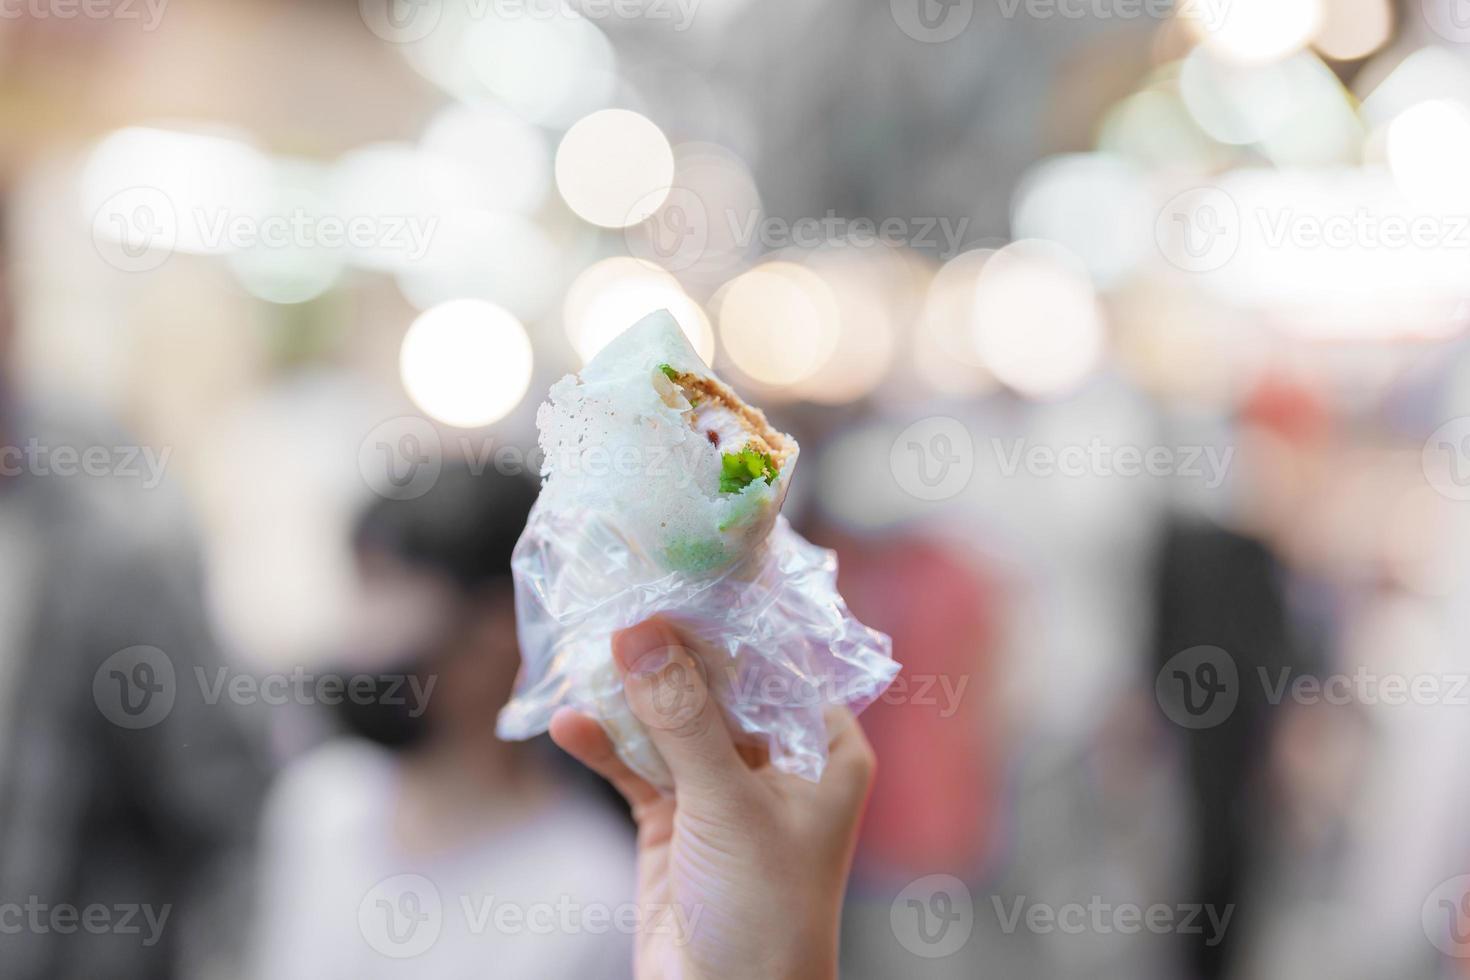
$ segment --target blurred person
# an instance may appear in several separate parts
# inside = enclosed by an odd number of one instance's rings
[[[1000,823],[1003,794],[995,664],[1001,629],[1002,589],[977,555],[962,555],[952,547],[909,532],[874,538],[843,533],[823,525],[812,539],[837,550],[840,589],[859,619],[893,638],[895,659],[905,666],[892,687],[863,714],[863,726],[878,756],[891,762],[878,773],[863,823],[845,917],[843,957],[853,976],[890,976],[912,967],[913,956],[890,925],[893,899],[912,881],[933,874],[951,874],[970,885],[980,882],[1001,841]],[[993,946],[974,943],[953,955],[951,966],[977,973],[984,964],[999,969]]]
[[[353,538],[361,590],[350,633],[349,680],[371,675],[378,684],[369,698],[343,698],[340,717],[352,735],[330,741],[289,766],[271,795],[264,832],[261,917],[256,942],[258,975],[272,980],[393,977],[626,977],[631,967],[632,931],[616,923],[631,912],[634,855],[628,825],[600,798],[561,778],[539,757],[546,743],[506,743],[493,733],[498,709],[509,697],[519,663],[509,558],[537,493],[532,482],[448,464],[430,491],[415,499],[377,501],[361,516]]]
[[[1199,645],[1222,648],[1233,660],[1240,676],[1239,698],[1230,716],[1217,724],[1180,734],[1186,746],[1185,765],[1191,838],[1186,901],[1222,911],[1242,906],[1259,874],[1270,822],[1266,812],[1267,767],[1274,730],[1281,714],[1254,680],[1262,670],[1274,677],[1280,669],[1294,667],[1278,560],[1264,544],[1223,528],[1174,521],[1168,526],[1158,559],[1155,608],[1154,668],[1161,671],[1172,657]],[[1191,976],[1209,980],[1227,976],[1239,945],[1236,929],[1220,938],[1183,934]],[[1194,672],[1186,698],[1208,698],[1209,674]]]
[[[1223,719],[1205,718],[1196,730],[1178,729],[1185,743],[1186,787],[1192,844],[1187,866],[1189,900],[1220,911],[1241,907],[1257,896],[1264,882],[1274,834],[1281,817],[1270,791],[1270,760],[1286,710],[1257,678],[1294,675],[1320,662],[1320,651],[1311,650],[1306,638],[1325,635],[1328,623],[1310,610],[1285,563],[1283,539],[1309,503],[1281,468],[1259,458],[1262,446],[1247,437],[1242,461],[1254,483],[1247,487],[1240,530],[1173,514],[1166,523],[1155,566],[1153,668],[1161,672],[1177,654],[1199,647],[1220,647],[1235,666],[1237,700]],[[1263,431],[1303,448],[1320,442],[1328,422],[1322,407],[1307,390],[1269,377],[1241,405],[1242,432]],[[1191,975],[1206,980],[1228,976],[1241,967],[1243,925],[1212,942],[1202,935],[1181,935]],[[1231,681],[1217,678],[1219,653],[1189,671],[1170,671],[1184,687],[1183,698],[1209,710],[1212,684],[1228,698]]]
[[[210,699],[192,679],[224,669],[207,625],[196,547],[164,475],[168,451],[140,445],[124,434],[18,397],[14,366],[7,357],[16,329],[7,285],[11,276],[4,234],[0,236],[0,710],[0,972],[9,980],[109,977],[121,980],[234,975],[240,923],[248,907],[250,852],[266,770],[226,700]]]

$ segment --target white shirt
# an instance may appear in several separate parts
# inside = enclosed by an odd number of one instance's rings
[[[630,978],[633,937],[614,923],[620,913],[625,921],[634,900],[634,857],[630,831],[595,802],[568,794],[554,798],[530,819],[435,855],[409,854],[398,843],[391,827],[400,790],[398,765],[392,756],[366,743],[335,743],[312,752],[288,769],[272,794],[262,838],[263,869],[256,959],[268,980],[376,980],[380,978]]]

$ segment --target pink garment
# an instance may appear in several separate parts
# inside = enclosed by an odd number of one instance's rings
[[[995,831],[998,753],[993,732],[993,664],[996,641],[996,588],[974,569],[974,563],[927,539],[908,537],[876,541],[829,537],[839,554],[839,587],[855,614],[864,622],[893,636],[895,657],[904,667],[892,689],[861,717],[879,759],[878,772],[860,840],[857,862],[859,874],[962,872],[979,867]]]

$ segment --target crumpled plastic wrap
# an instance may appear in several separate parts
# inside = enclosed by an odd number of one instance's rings
[[[835,553],[808,543],[780,516],[762,548],[710,578],[663,571],[642,560],[604,515],[555,513],[538,502],[512,559],[523,666],[513,698],[500,714],[497,731],[502,738],[521,739],[546,731],[555,709],[568,704],[603,722],[624,761],[653,784],[669,790],[670,775],[623,696],[621,678],[611,656],[611,633],[661,613],[692,639],[710,690],[745,741],[766,746],[774,767],[816,782],[826,765],[828,738],[823,712],[829,704],[843,704],[859,712],[884,692],[898,671],[887,636],[856,621],[836,590]]]
[[[670,315],[658,312],[626,330],[577,375],[557,381],[538,414],[546,482],[512,558],[522,668],[512,700],[501,710],[496,731],[504,739],[524,739],[545,731],[558,707],[570,705],[600,721],[623,760],[657,787],[670,789],[670,775],[644,728],[645,721],[629,707],[611,651],[611,634],[661,613],[685,634],[709,689],[743,742],[765,746],[774,767],[816,782],[826,765],[828,738],[824,716],[827,706],[844,705],[859,712],[880,695],[898,672],[888,637],[861,624],[850,614],[836,588],[836,556],[803,540],[779,513],[796,466],[800,448],[713,376]],[[740,431],[769,448],[777,470],[736,490],[723,484],[723,455],[737,451]]]

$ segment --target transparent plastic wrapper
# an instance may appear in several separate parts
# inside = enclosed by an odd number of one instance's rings
[[[545,483],[512,559],[522,666],[514,695],[500,713],[497,730],[502,738],[521,739],[545,732],[556,709],[568,704],[600,721],[623,760],[657,787],[671,789],[670,774],[647,734],[644,721],[628,704],[611,651],[611,634],[660,613],[689,637],[698,667],[740,741],[766,747],[775,768],[816,781],[827,759],[826,708],[839,703],[859,712],[883,693],[898,671],[888,637],[859,623],[836,592],[836,556],[803,540],[779,513],[800,449],[711,374],[667,312],[645,318],[616,339],[580,373],[557,382],[539,413]]]

